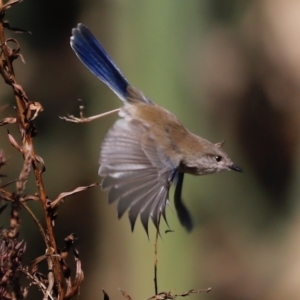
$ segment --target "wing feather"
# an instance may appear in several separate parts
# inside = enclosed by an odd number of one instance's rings
[[[155,142],[155,138],[151,137],[147,127],[143,125],[140,121],[124,119],[119,119],[109,131],[104,140],[101,147],[99,175],[103,177],[102,188],[109,191],[108,196],[109,204],[118,201],[117,211],[120,219],[128,209],[132,231],[139,214],[141,221],[148,234],[148,221],[150,217],[157,228],[159,224],[159,217],[161,213],[165,217],[165,207],[168,200],[168,194],[174,169],[174,165],[166,164],[166,160],[161,157],[162,155]]]

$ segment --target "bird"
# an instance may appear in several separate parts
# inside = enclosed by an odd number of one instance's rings
[[[101,185],[102,189],[108,191],[108,203],[117,202],[117,215],[119,219],[128,211],[131,228],[133,232],[138,215],[147,234],[150,218],[159,232],[160,217],[162,216],[167,224],[166,207],[169,203],[169,190],[172,184],[175,184],[174,205],[180,222],[187,231],[191,231],[193,227],[192,218],[182,199],[182,190],[184,174],[199,175],[205,175],[227,170],[242,172],[241,168],[234,164],[222,148],[223,142],[215,144],[191,132],[180,122],[176,116],[164,108],[156,104],[128,82],[100,43],[85,24],[79,23],[72,31],[70,42],[71,47],[79,59],[92,73],[112,90],[124,104],[118,113],[120,117],[108,131],[102,142],[99,161],[100,166],[98,174],[103,178]]]

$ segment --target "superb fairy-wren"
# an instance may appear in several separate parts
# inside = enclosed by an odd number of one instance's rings
[[[166,219],[165,208],[168,201],[169,190],[172,183],[176,184],[174,199],[175,206],[180,222],[187,230],[191,230],[193,226],[192,220],[188,211],[182,202],[181,195],[184,173],[195,175],[202,175],[211,174],[225,170],[241,171],[221,148],[222,143],[213,143],[192,133],[184,127],[180,121],[170,112],[153,102],[140,91],[129,84],[115,64],[87,27],[81,23],[72,30],[71,46],[78,57],[88,69],[109,87],[122,100],[124,104],[119,113],[121,119],[117,120],[105,137],[101,147],[99,175],[103,177],[102,188],[109,190],[108,197],[109,204],[118,201],[117,211],[120,219],[128,209],[132,231],[139,214],[146,232],[148,233],[148,221],[150,216],[155,226],[159,226],[160,214]]]

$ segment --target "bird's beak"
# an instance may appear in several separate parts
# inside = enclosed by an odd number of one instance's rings
[[[243,170],[237,166],[233,164],[229,166],[228,165],[229,169],[239,172],[243,172]]]

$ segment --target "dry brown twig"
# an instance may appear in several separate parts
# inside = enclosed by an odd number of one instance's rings
[[[37,285],[44,295],[44,299],[70,299],[77,293],[83,278],[83,273],[77,249],[73,246],[77,235],[69,235],[65,240],[66,247],[60,252],[55,236],[54,223],[58,208],[64,198],[98,185],[97,183],[84,187],[78,187],[70,192],[62,193],[52,202],[46,195],[46,188],[43,181],[43,174],[46,170],[44,160],[35,152],[34,137],[37,132],[32,120],[38,117],[43,110],[42,105],[38,102],[29,100],[24,88],[17,81],[13,66],[14,60],[20,59],[24,62],[19,43],[16,39],[5,37],[5,29],[12,30],[16,32],[29,32],[24,30],[11,27],[8,21],[4,20],[6,11],[23,0],[12,0],[6,1],[0,0],[0,74],[7,85],[11,87],[15,100],[15,117],[6,117],[0,121],[0,126],[12,125],[16,124],[20,134],[20,144],[8,131],[8,141],[23,157],[23,164],[17,180],[11,181],[0,186],[0,202],[5,201],[11,203],[11,215],[9,229],[1,229],[0,234],[0,254],[1,258],[0,263],[0,298],[24,299],[28,292],[28,288],[22,288],[17,281],[21,273],[27,276],[31,285]],[[28,212],[37,225],[45,243],[45,254],[33,261],[31,271],[22,265],[20,257],[26,249],[25,245],[20,252],[21,245],[18,239],[20,227],[19,211],[23,208]],[[41,204],[44,215],[45,229],[38,218],[27,205],[27,201],[34,201]],[[29,177],[32,172],[34,173],[37,190],[36,195],[24,195]],[[76,268],[74,279],[71,279],[71,270],[66,263],[65,259],[72,248]],[[48,270],[46,277],[38,272],[38,267],[41,262],[47,262]],[[0,150],[0,168],[6,163],[4,155]],[[16,183],[14,192],[7,191],[6,186]],[[0,208],[1,214],[8,206],[3,204]],[[16,282],[19,286],[10,288]],[[5,111],[1,108],[1,112]]]
[[[180,294],[172,294],[171,291],[167,292],[163,292],[156,294],[153,296],[147,299],[148,300],[165,300],[170,299],[172,300],[177,298],[178,297],[185,297],[191,295],[189,294],[204,293],[209,293],[211,290],[211,288],[206,288],[208,289],[196,290],[193,289],[186,292],[184,292]],[[119,289],[123,297],[127,299],[128,300],[132,300],[132,297],[124,291],[120,289]],[[109,300],[109,297],[103,289],[104,299],[105,300]]]
[[[68,115],[67,117],[59,117],[63,120],[69,122],[81,124],[79,123],[87,123],[110,115],[116,113],[120,111],[120,108],[116,109],[103,113],[89,117],[84,117],[83,110],[84,112],[84,105],[81,104],[79,107],[80,112],[79,113],[80,117],[79,118],[72,115]]]

